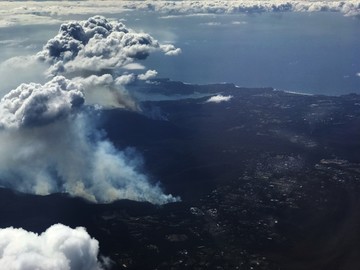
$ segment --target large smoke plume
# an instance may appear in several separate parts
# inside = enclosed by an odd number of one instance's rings
[[[141,159],[131,148],[120,152],[106,138],[104,132],[97,129],[97,116],[101,111],[102,106],[122,107],[136,110],[138,105],[124,86],[137,79],[144,80],[157,75],[156,71],[149,70],[142,74],[134,74],[124,71],[124,66],[135,61],[145,59],[153,50],[161,50],[167,53],[177,50],[174,46],[160,44],[148,34],[135,32],[118,22],[111,22],[100,16],[96,16],[86,21],[63,24],[57,36],[49,41],[37,56],[39,60],[49,64],[48,72],[49,81],[43,84],[33,83],[22,84],[4,96],[0,102],[0,185],[24,192],[39,194],[47,194],[55,192],[64,192],[96,202],[109,202],[119,199],[128,199],[161,204],[178,200],[172,196],[164,194],[158,184],[151,184],[147,176],[141,172]]]

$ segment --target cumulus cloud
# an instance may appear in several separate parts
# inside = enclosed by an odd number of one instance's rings
[[[117,85],[126,85],[131,83],[135,81],[136,78],[134,74],[124,74],[116,78],[115,83]]]
[[[140,172],[142,163],[142,159],[130,148],[120,152],[105,137],[103,133],[96,128],[96,117],[99,112],[96,108],[84,106],[83,86],[60,76],[57,76],[45,84],[23,84],[8,93],[0,102],[0,185],[24,192],[44,195],[56,192],[65,192],[75,196],[79,196],[94,202],[109,202],[119,199],[128,199],[159,204],[176,201],[173,196],[164,194],[158,184],[152,184],[146,175]],[[102,78],[90,78],[96,81]]]
[[[74,81],[81,83],[85,88],[92,87],[100,86],[105,85],[110,85],[115,82],[114,81],[113,76],[110,74],[104,74],[100,76],[95,75],[91,75],[88,77],[77,77],[73,78],[73,82]]]
[[[138,77],[139,80],[148,80],[157,76],[157,74],[158,74],[156,70],[149,70],[144,74],[139,74]]]
[[[231,101],[230,100],[234,97],[230,95],[229,96],[225,96],[218,94],[220,95],[213,96],[209,98],[206,102],[209,103],[218,103]]]
[[[182,51],[180,48],[176,48],[174,45],[170,44],[164,44],[166,45],[162,45],[160,46],[161,50],[166,54],[164,55],[173,56],[179,55]]]
[[[57,224],[50,227],[40,235],[23,229],[10,227],[8,228],[0,229],[0,268],[12,270],[26,270],[30,269],[47,270],[51,269],[64,270],[101,270],[105,269],[102,263],[98,260],[99,250],[99,244],[97,240],[91,237],[83,227],[78,227],[74,229],[61,224]]]

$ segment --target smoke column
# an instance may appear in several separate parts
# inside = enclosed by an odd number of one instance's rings
[[[137,33],[118,22],[110,22],[103,17],[95,16],[86,21],[63,24],[60,28],[58,35],[48,41],[43,50],[36,56],[38,60],[48,65],[47,74],[49,81],[43,84],[33,83],[22,84],[5,95],[0,102],[0,185],[9,188],[24,192],[43,195],[58,192],[64,192],[95,202],[110,202],[120,199],[128,199],[161,204],[180,200],[170,195],[164,194],[158,183],[153,184],[141,170],[142,159],[130,150],[118,151],[97,127],[98,116],[103,106],[118,107],[134,110],[139,106],[126,89],[126,84],[138,79],[142,81],[157,75],[156,71],[149,70],[142,74],[134,74],[124,70],[124,66],[137,60],[144,60],[152,51],[159,50],[170,55],[178,54],[179,50],[172,45],[161,45],[152,37],[145,33]]]

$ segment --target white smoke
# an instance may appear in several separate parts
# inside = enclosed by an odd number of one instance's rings
[[[45,125],[53,122],[59,118],[68,116],[75,108],[82,106],[84,102],[81,86],[74,83],[62,77],[55,77],[54,79],[44,85],[32,83],[28,84],[22,84],[17,88],[11,91],[2,98],[0,104],[0,113],[1,117],[0,122],[0,127],[7,129],[16,129],[28,126],[30,127],[35,126]]]
[[[100,76],[94,75],[85,78],[81,77],[76,77],[71,80],[80,84],[84,87],[84,91],[86,96],[86,104],[95,104],[99,105],[103,107],[118,108],[124,108],[129,109],[135,111],[139,110],[138,104],[126,89],[126,85],[134,81],[136,78],[135,74],[122,75],[118,77],[114,80],[112,75],[106,74]]]
[[[160,204],[178,200],[170,195],[165,195],[157,184],[152,185],[144,174],[140,173],[141,160],[128,151],[119,152],[96,128],[96,109],[84,106],[83,90],[82,86],[58,75],[49,82],[43,85],[37,84],[23,84],[6,95],[0,102],[0,185],[24,192],[44,195],[55,192],[66,192],[74,196],[79,196],[95,202],[109,202],[119,199],[129,199]]]
[[[56,192],[64,192],[95,202],[110,202],[120,199],[128,199],[161,204],[179,200],[171,195],[165,195],[158,184],[152,184],[146,175],[140,172],[143,160],[130,150],[118,151],[105,137],[104,132],[97,130],[97,118],[101,107],[120,107],[133,110],[139,110],[138,104],[126,89],[126,85],[138,79],[144,80],[157,75],[154,69],[138,75],[124,71],[126,65],[136,65],[136,60],[143,60],[154,50],[164,50],[154,38],[145,33],[136,33],[120,22],[114,22],[100,16],[96,16],[84,21],[62,24],[58,35],[48,41],[36,58],[47,64],[50,81],[43,84],[37,83],[24,83],[4,96],[0,102],[0,186],[11,188],[24,192],[44,195]],[[177,50],[172,44],[165,52]]]
[[[99,245],[98,241],[90,236],[83,227],[78,227],[74,229],[61,224],[57,224],[50,227],[40,235],[20,228],[15,228],[11,227],[0,230],[0,269],[15,270],[29,270],[31,269],[44,270],[54,269],[59,270],[100,270],[104,269],[102,263],[98,261]]]
[[[47,67],[44,63],[37,61],[36,57],[32,56],[19,56],[10,58],[3,62],[0,62],[0,97],[3,97],[7,92],[16,87],[21,83],[40,82],[46,82],[46,77],[42,74],[46,71]]]

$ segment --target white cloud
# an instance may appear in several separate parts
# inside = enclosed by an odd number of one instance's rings
[[[206,102],[211,103],[218,103],[231,101],[230,100],[234,97],[230,95],[229,96],[225,96],[218,94],[220,95],[213,96],[209,98]]]
[[[211,22],[201,23],[200,24],[200,25],[207,26],[225,26],[230,25],[227,23],[225,24],[220,22],[214,21],[209,21]],[[248,23],[244,21],[243,21],[232,21],[230,24],[233,25],[244,25]]]
[[[145,66],[139,63],[131,63],[124,65],[122,68],[129,70],[141,70],[145,69]]]
[[[359,72],[355,74],[357,75],[356,76],[360,77],[360,72]]]
[[[201,25],[212,26],[219,26],[222,24],[219,22],[208,22],[206,23],[201,23]]]
[[[232,24],[235,25],[243,25],[248,23],[245,21],[232,21]]]
[[[214,15],[215,14],[207,13],[189,13],[187,14],[170,15],[167,15],[161,16],[158,18],[163,19],[172,19],[188,17],[205,17],[209,16],[213,17]]]
[[[61,21],[52,17],[53,16],[39,16],[38,14],[34,14],[20,13],[19,12],[15,10],[13,14],[3,14],[4,10],[1,10],[0,13],[4,16],[0,17],[0,28],[4,28],[13,26],[22,25],[30,25],[53,24],[57,24],[61,23]],[[2,6],[1,2],[0,4],[0,8]]]
[[[157,74],[158,74],[156,70],[149,70],[144,74],[139,74],[138,77],[139,80],[148,80],[157,76]]]
[[[234,0],[232,1],[224,0],[174,1],[125,1],[107,0],[101,1],[90,0],[86,1],[0,1],[0,27],[7,27],[19,24],[40,24],[59,23],[61,16],[92,14],[118,14],[127,10],[155,11],[164,14],[163,18],[180,15],[203,14],[247,13],[260,12],[277,12],[288,11],[303,12],[332,11],[341,12],[347,16],[354,16],[360,14],[360,1],[356,0],[349,0],[345,1],[331,0],[324,1],[308,0]]]
[[[111,85],[114,81],[114,80],[111,74],[104,74],[100,76],[94,75],[92,75],[88,77],[76,77],[71,80],[82,84],[85,88],[92,87],[100,86],[105,85]]]
[[[165,55],[171,56],[175,56],[179,55],[182,51],[180,48],[176,48],[174,45],[170,44],[160,45],[161,50],[165,53]]]
[[[27,270],[31,269],[44,270],[54,269],[61,270],[100,270],[104,269],[101,263],[98,259],[99,251],[99,245],[98,241],[90,236],[83,227],[78,227],[74,229],[61,224],[55,224],[50,227],[40,235],[23,229],[10,227],[8,228],[0,229],[0,269],[15,270]]]
[[[117,85],[126,85],[131,83],[135,81],[136,77],[134,74],[124,74],[116,78],[115,83]]]

